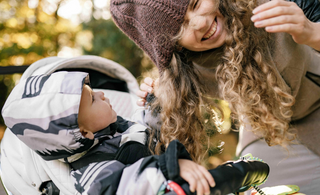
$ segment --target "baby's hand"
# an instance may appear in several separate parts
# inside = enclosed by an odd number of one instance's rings
[[[305,44],[310,46],[313,44],[313,40],[317,34],[316,30],[314,25],[316,24],[307,19],[302,10],[297,4],[293,2],[289,2],[282,0],[273,0],[259,6],[253,10],[253,15],[251,19],[254,23],[257,28],[264,28],[268,32],[274,33],[279,32],[285,32],[290,34],[296,43],[301,44]]]
[[[140,106],[144,106],[146,101],[146,97],[148,93],[152,93],[154,89],[154,88],[158,83],[158,79],[155,80],[155,81],[151,78],[150,77],[146,77],[144,80],[144,84],[143,82],[140,86],[140,90],[136,93],[141,99],[137,101],[137,105]]]
[[[202,166],[197,164],[191,160],[179,159],[180,175],[183,179],[189,183],[190,187],[190,191],[193,192],[197,189],[197,195],[210,194],[210,187],[214,187],[215,186],[215,182],[212,176],[207,169],[206,169]]]

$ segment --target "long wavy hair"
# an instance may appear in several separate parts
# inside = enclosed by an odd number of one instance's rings
[[[201,162],[205,154],[204,152],[208,147],[209,140],[204,130],[204,123],[202,110],[203,103],[202,96],[204,93],[204,88],[199,78],[199,74],[193,67],[192,63],[186,64],[179,54],[175,53],[169,66],[160,73],[159,81],[159,85],[155,92],[155,96],[157,97],[150,107],[153,109],[160,109],[162,122],[160,136],[160,140],[154,149],[158,155],[162,149],[167,147],[171,140],[178,139],[184,145],[194,161]]]
[[[263,29],[259,29],[254,27],[250,19],[253,8],[257,6],[256,0],[220,0],[217,5],[219,5],[219,10],[225,18],[225,26],[227,30],[227,34],[223,50],[224,50],[216,70],[216,79],[219,85],[219,92],[222,98],[228,102],[232,111],[235,115],[240,124],[249,123],[254,133],[264,138],[269,145],[280,145],[284,146],[295,138],[295,134],[289,130],[289,122],[292,115],[291,108],[295,100],[286,84],[277,71],[276,66],[272,59],[272,49],[274,46],[272,36]],[[200,162],[207,147],[209,142],[204,129],[202,112],[204,97],[206,90],[200,81],[199,75],[193,66],[191,61],[189,63],[186,56],[180,52],[174,52],[171,64],[160,73],[159,86],[156,91],[157,98],[153,105],[153,109],[161,104],[161,113],[162,123],[160,141],[156,148],[156,152],[160,150],[161,146],[166,146],[174,139],[179,139],[186,147],[191,156],[195,161]],[[177,40],[184,30],[182,26],[181,32],[173,39]]]
[[[241,124],[248,123],[250,124],[254,133],[264,138],[268,145],[286,145],[295,138],[295,133],[289,130],[289,124],[292,114],[291,108],[295,102],[295,98],[290,94],[290,90],[280,75],[276,68],[276,64],[272,61],[272,52],[274,45],[274,40],[271,34],[267,33],[264,29],[255,28],[250,19],[253,8],[256,7],[256,1],[252,0],[224,0],[220,2],[219,11],[225,16],[227,29],[227,34],[222,58],[222,62],[217,68],[216,77],[219,84],[219,90],[225,100],[229,102],[231,109],[236,115]]]

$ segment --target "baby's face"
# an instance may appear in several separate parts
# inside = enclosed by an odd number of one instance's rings
[[[224,23],[224,18],[221,14],[218,9],[218,0],[191,0],[190,4],[185,17],[185,21],[186,25],[183,25],[184,31],[179,42],[180,45],[192,51],[204,51],[220,47],[225,43],[226,34],[227,34]]]
[[[102,91],[94,92],[88,85],[84,84],[82,92],[79,110],[78,119],[79,128],[94,133],[108,126],[112,123],[116,122],[117,118],[117,113],[113,110],[108,98],[104,97],[104,93]]]

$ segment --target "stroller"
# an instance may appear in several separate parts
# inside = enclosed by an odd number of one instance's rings
[[[135,77],[124,67],[110,60],[95,56],[83,56],[69,59],[54,57],[45,58],[34,63],[23,73],[21,80],[33,75],[37,75],[47,73],[52,73],[61,70],[80,70],[88,72],[92,80],[91,84],[96,89],[104,91],[105,96],[109,98],[114,110],[124,118],[130,118],[138,108],[136,102],[138,98],[134,93],[139,87]],[[1,177],[4,185],[12,194],[40,194],[39,189],[42,183],[48,181],[52,180],[62,193],[59,194],[75,194],[72,178],[68,173],[71,171],[68,165],[58,161],[45,161],[20,141],[10,130],[6,130],[1,145],[1,163],[2,173]]]
[[[1,177],[3,184],[6,189],[8,194],[20,195],[51,194],[69,195],[80,194],[74,187],[74,178],[70,175],[71,169],[68,164],[62,162],[57,160],[47,161],[44,160],[32,150],[19,140],[11,131],[7,129],[1,143]],[[40,74],[49,74],[58,71],[81,71],[88,72],[92,79],[91,84],[92,88],[104,92],[105,96],[109,98],[114,110],[123,118],[130,119],[139,108],[136,104],[138,98],[135,93],[140,87],[133,75],[126,69],[122,66],[110,60],[95,56],[82,56],[68,59],[55,57],[45,58],[34,63],[24,72],[21,79]],[[216,186],[217,190],[211,194],[226,194],[234,191],[238,189],[245,190],[249,187],[256,184],[260,184],[267,178],[269,171],[267,164],[258,162],[241,162],[237,163],[227,163],[211,172],[216,181]],[[181,188],[189,194],[194,194],[189,191],[188,185],[182,185]],[[173,189],[166,194],[179,194]],[[240,187],[247,186],[244,188]]]

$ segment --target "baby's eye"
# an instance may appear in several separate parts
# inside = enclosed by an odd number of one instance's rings
[[[92,94],[92,102],[94,102],[94,96]]]

